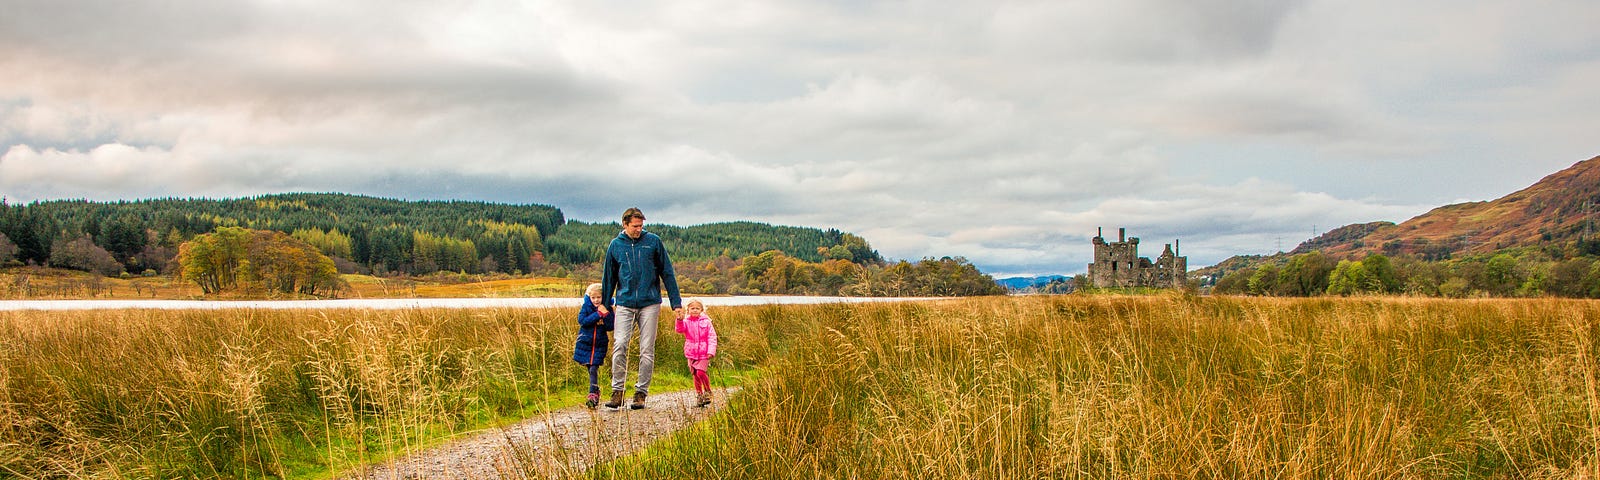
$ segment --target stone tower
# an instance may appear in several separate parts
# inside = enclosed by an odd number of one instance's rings
[[[1163,252],[1153,264],[1149,259],[1138,256],[1139,237],[1127,238],[1125,228],[1118,228],[1118,242],[1106,242],[1099,230],[1092,241],[1094,246],[1094,261],[1087,266],[1092,285],[1099,288],[1118,287],[1183,288],[1187,281],[1187,257],[1178,256],[1173,244],[1166,244]]]

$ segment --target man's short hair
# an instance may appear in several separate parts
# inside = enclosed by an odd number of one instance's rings
[[[626,209],[622,216],[622,223],[625,225],[629,223],[633,218],[637,218],[642,221],[647,219],[640,209],[635,207],[631,207]]]

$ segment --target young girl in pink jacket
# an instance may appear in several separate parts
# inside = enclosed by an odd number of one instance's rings
[[[684,347],[684,354],[693,372],[694,385],[699,397],[697,406],[702,407],[711,404],[711,392],[707,370],[711,358],[717,354],[717,335],[711,319],[705,315],[705,307],[699,299],[692,299],[685,304],[686,316],[675,321],[675,330],[685,336]]]

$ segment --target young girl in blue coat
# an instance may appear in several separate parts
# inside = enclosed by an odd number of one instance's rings
[[[587,367],[590,383],[589,393],[585,405],[591,409],[596,408],[599,402],[598,372],[608,354],[609,341],[607,332],[613,331],[612,313],[601,302],[601,283],[589,284],[578,318],[579,330],[573,356],[574,361]]]

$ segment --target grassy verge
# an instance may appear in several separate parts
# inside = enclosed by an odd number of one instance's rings
[[[570,360],[576,313],[565,309],[305,310],[0,312],[0,477],[223,478],[323,478],[339,471],[436,443],[454,433],[503,423],[582,402],[588,375]],[[687,369],[672,361],[682,342],[667,323],[658,338],[658,392],[688,387]],[[730,379],[766,360],[751,347],[742,356],[726,355],[719,365]],[[744,337],[735,326],[724,335],[730,339]]]
[[[787,307],[790,317],[810,323],[817,334],[797,336],[789,354],[774,359],[764,379],[749,384],[725,413],[640,455],[605,464],[590,473],[602,478],[1600,478],[1600,395],[1596,388],[1600,303],[1556,300],[1278,299],[1076,296],[960,300],[927,304]]]
[[[1600,478],[1600,302],[1552,300],[1285,299],[1197,298],[1171,295],[984,298],[923,303],[733,307],[714,310],[723,349],[713,369],[719,383],[744,381],[744,390],[724,413],[640,454],[594,468],[596,478]],[[588,379],[570,360],[573,311],[515,309],[415,311],[166,311],[0,312],[0,477],[317,477],[466,430],[578,402]],[[659,389],[686,388],[680,337],[667,328],[658,344]]]

